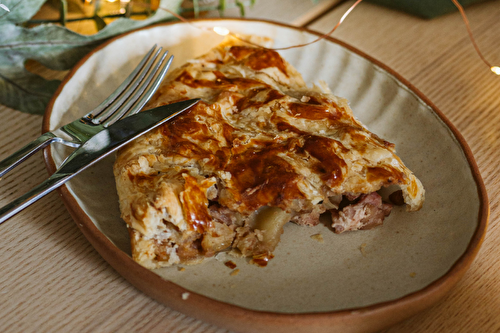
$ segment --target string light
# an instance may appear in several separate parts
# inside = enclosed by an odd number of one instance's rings
[[[9,12],[10,12],[10,9],[5,5],[1,3],[0,4],[0,8],[1,8],[6,11]]]
[[[213,27],[213,31],[218,34],[222,36],[225,36],[229,34],[230,33],[229,29],[228,29],[224,27],[223,27],[215,26],[217,27]]]
[[[332,30],[320,36],[316,39],[310,42],[303,44],[295,45],[287,47],[279,48],[274,48],[271,50],[285,50],[307,46],[315,43],[331,35],[342,23],[345,19],[351,12],[362,0],[357,0],[343,15],[339,21],[334,27]]]
[[[316,39],[310,42],[304,44],[294,45],[288,47],[278,48],[267,48],[262,46],[240,38],[239,36],[231,32],[226,28],[218,26],[208,29],[204,27],[199,27],[193,24],[188,20],[174,12],[166,8],[160,7],[159,8],[171,14],[183,22],[191,25],[199,29],[204,30],[211,30],[218,34],[223,36],[230,35],[235,38],[240,40],[248,44],[258,47],[271,50],[285,50],[289,49],[302,47],[310,45],[319,41],[329,36],[336,30],[349,14],[362,0],[357,0],[343,15],[339,21],[331,31],[320,36]]]
[[[346,18],[359,3],[364,0],[357,0],[343,15],[336,25],[334,26],[332,30],[320,36],[314,40],[308,43],[279,48],[266,48],[262,46],[240,38],[238,35],[234,34],[228,29],[224,27],[217,26],[210,29],[205,27],[198,27],[186,19],[174,12],[166,8],[160,7],[159,8],[171,14],[180,20],[199,29],[206,30],[210,30],[222,36],[230,35],[248,44],[266,49],[275,50],[285,50],[307,46],[317,42],[331,35],[343,22]],[[467,17],[463,8],[457,0],[451,0],[459,11],[465,24],[470,39],[479,57],[490,69],[495,75],[500,75],[500,67],[491,65],[485,58],[477,45],[472,33]]]
[[[483,62],[489,67],[491,71],[497,75],[500,75],[500,67],[496,66],[492,66],[485,58],[479,49],[479,48],[476,43],[471,30],[467,17],[463,8],[457,0],[451,0],[458,9],[461,15],[466,26],[467,31],[470,39],[477,53]]]

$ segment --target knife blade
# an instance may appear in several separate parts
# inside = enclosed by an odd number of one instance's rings
[[[121,147],[145,133],[157,127],[193,106],[199,101],[199,98],[180,102],[162,106],[127,117],[102,130],[70,154],[52,176],[25,194],[0,209],[0,224],[16,214],[53,190],[59,187],[76,175],[104,158]]]

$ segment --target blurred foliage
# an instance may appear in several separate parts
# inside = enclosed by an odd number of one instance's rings
[[[99,0],[94,2],[93,14],[71,19],[68,12],[69,3],[65,0],[50,0],[53,7],[59,9],[59,17],[55,19],[34,19],[33,17],[47,0],[2,0],[0,8],[0,103],[17,110],[34,114],[43,114],[50,99],[61,82],[57,80],[46,80],[42,77],[27,70],[26,63],[33,60],[52,70],[67,70],[71,68],[91,50],[101,43],[117,35],[149,25],[175,19],[173,15],[164,9],[181,14],[191,12],[197,17],[201,11],[217,10],[222,13],[229,7],[225,0],[211,1],[209,6],[202,5],[203,0],[192,0],[191,8],[181,7],[182,0],[151,0],[147,2],[131,3],[116,13],[101,15]],[[95,23],[98,32],[92,35],[83,35],[67,28],[68,22],[90,20]],[[240,8],[240,13],[244,15],[244,7],[255,2],[234,0],[230,6]],[[132,4],[142,4],[139,11],[133,9]],[[145,18],[140,20],[131,19],[136,15]]]

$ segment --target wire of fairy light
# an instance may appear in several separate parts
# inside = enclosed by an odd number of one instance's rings
[[[500,66],[495,66],[490,64],[483,55],[478,46],[472,33],[468,19],[463,8],[457,0],[451,0],[459,11],[465,24],[468,34],[476,52],[480,58],[490,69],[495,74],[500,75]],[[346,18],[359,3],[364,0],[358,0],[352,5],[351,5],[338,22],[330,31],[320,36],[316,39],[308,43],[279,48],[268,48],[272,50],[284,50],[308,46],[321,40],[331,35],[342,23]],[[174,12],[162,7],[158,8],[168,12],[184,22],[190,24],[199,29],[206,30],[211,30],[220,35],[230,35],[252,45],[263,48],[263,46],[255,44],[249,41],[241,39],[235,34],[224,27],[217,26],[210,29],[203,27],[198,27],[186,19]]]
[[[463,8],[457,0],[451,0],[458,9],[466,26],[469,37],[477,53],[483,62],[489,67],[492,72],[498,75],[500,75],[500,67],[491,65],[485,58],[477,45],[472,33],[467,17]]]

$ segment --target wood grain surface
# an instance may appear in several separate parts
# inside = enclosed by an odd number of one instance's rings
[[[336,37],[356,47],[393,68],[427,96],[452,122],[466,139],[476,159],[488,192],[491,207],[490,223],[486,237],[478,256],[465,277],[440,304],[386,331],[388,332],[496,332],[500,330],[500,279],[498,273],[500,269],[499,225],[500,121],[500,76],[496,76],[481,62],[468,38],[463,22],[458,14],[451,14],[428,21],[363,2],[336,32]],[[467,12],[477,42],[486,57],[492,62],[500,63],[500,2],[493,1],[468,7]],[[321,31],[327,31],[333,22],[337,20],[352,2],[347,2],[309,27]]]
[[[489,195],[491,207],[490,226],[483,246],[467,274],[444,300],[430,309],[391,328],[387,332],[491,332],[500,331],[500,247],[497,240],[500,236],[499,224],[500,180],[500,76],[493,75],[477,56],[469,40],[463,22],[457,12],[428,21],[386,8],[363,2],[351,14],[334,35],[393,68],[420,90],[447,116],[463,135],[473,151]],[[55,191],[19,214],[0,227],[0,332],[176,332],[222,333],[227,331],[176,312],[156,302],[135,289],[107,264],[80,233]],[[275,0],[275,4],[259,14],[258,7],[248,17],[265,17],[288,23],[294,22],[322,32],[330,30],[353,2],[330,1],[297,5],[300,1]],[[490,61],[500,65],[500,1],[490,1],[468,7],[467,12],[478,44]],[[42,118],[0,106],[0,158],[8,155],[40,133]],[[5,204],[35,185],[47,176],[40,153],[0,181],[0,205]],[[64,76],[35,67],[38,72],[49,77]]]

